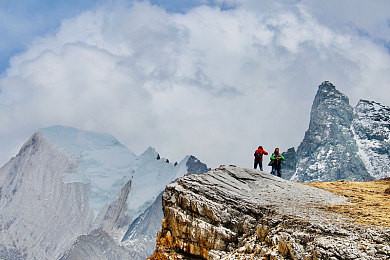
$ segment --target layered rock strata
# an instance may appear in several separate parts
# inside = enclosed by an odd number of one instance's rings
[[[390,259],[390,231],[383,228],[357,225],[341,215],[324,210],[325,207],[334,204],[347,204],[346,198],[338,196],[326,191],[285,180],[262,172],[230,166],[222,166],[203,175],[188,175],[181,178],[176,182],[167,186],[162,199],[164,214],[162,229],[158,234],[156,251],[150,259]]]

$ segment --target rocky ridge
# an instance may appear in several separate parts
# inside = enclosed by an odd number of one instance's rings
[[[164,217],[162,228],[158,235],[156,251],[150,259],[358,259],[388,259],[390,255],[390,230],[381,227],[365,226],[352,223],[350,219],[323,209],[327,205],[348,203],[345,198],[323,190],[281,179],[266,173],[232,166],[222,166],[203,175],[188,175],[181,178],[176,182],[167,186],[162,198]]]

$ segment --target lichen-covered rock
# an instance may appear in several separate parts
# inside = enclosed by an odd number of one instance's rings
[[[152,259],[385,259],[389,258],[390,231],[383,228],[364,226],[352,223],[350,219],[329,211],[323,210],[325,206],[333,204],[348,204],[345,198],[323,190],[285,180],[262,172],[230,166],[222,166],[203,175],[192,175],[184,176],[175,183],[168,185],[163,195],[164,220],[157,239],[157,247]]]

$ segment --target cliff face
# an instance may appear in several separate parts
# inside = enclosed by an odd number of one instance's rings
[[[222,166],[203,175],[188,175],[181,178],[176,182],[167,186],[162,198],[164,217],[162,229],[158,234],[156,250],[151,259],[354,259],[358,258],[369,259],[388,259],[390,255],[390,231],[379,227],[362,226],[352,223],[350,219],[324,209],[334,204],[348,204],[345,198],[320,189],[282,179],[262,172],[230,166]]]

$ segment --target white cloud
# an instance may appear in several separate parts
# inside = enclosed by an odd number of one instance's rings
[[[234,9],[221,10],[217,7],[201,6],[183,14],[168,13],[158,7],[145,3],[136,3],[131,6],[120,5],[113,8],[101,8],[64,21],[56,34],[37,39],[26,52],[12,59],[10,68],[0,82],[0,137],[2,141],[0,160],[5,162],[28,137],[38,128],[56,124],[63,124],[85,129],[111,133],[138,154],[150,144],[171,160],[180,160],[185,154],[194,154],[213,167],[223,164],[235,164],[251,168],[253,150],[261,143],[270,153],[277,145],[283,150],[300,142],[308,125],[311,104],[318,86],[323,80],[330,80],[356,104],[358,98],[374,99],[385,104],[390,104],[388,88],[390,63],[389,54],[384,47],[366,37],[351,31],[345,33],[319,22],[312,7],[305,3],[284,5],[265,2],[248,1]]]

